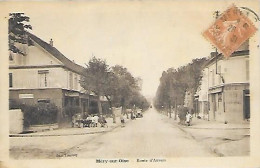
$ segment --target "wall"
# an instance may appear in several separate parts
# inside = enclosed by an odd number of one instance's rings
[[[225,80],[225,84],[230,83],[249,82],[249,81],[250,80],[246,79],[246,61],[249,60],[249,56],[237,56],[235,57],[231,57],[227,59],[229,60],[218,60],[217,64],[218,68],[217,70],[219,74],[220,73],[221,73]],[[209,66],[209,87],[213,87],[214,86],[219,85],[222,83],[220,79],[220,75],[216,74],[216,63],[214,62],[210,65]],[[206,67],[205,70],[206,71],[207,71]]]
[[[55,103],[60,109],[62,106],[62,90],[60,89],[23,89],[19,90],[10,90],[9,93],[9,99],[14,100],[21,103],[33,104],[37,104],[39,99],[41,100],[44,99],[49,99],[51,103]],[[22,95],[26,95],[24,94],[30,95],[30,97],[26,98],[21,98]],[[19,96],[20,94],[20,98]]]
[[[226,119],[229,122],[240,122],[244,120],[244,108],[243,110],[244,103],[244,99],[243,90],[245,90],[249,89],[249,85],[231,85],[225,87],[225,93]]]
[[[50,54],[37,44],[35,42],[35,46],[29,46],[27,50],[27,54],[28,55],[24,56],[17,54],[13,54],[14,61],[10,61],[10,65],[26,65],[30,66],[43,65],[62,65],[62,63],[57,59]]]
[[[27,47],[27,54],[28,55],[24,56],[17,54],[12,54],[13,56],[13,61],[9,61],[10,67],[29,66],[43,66],[43,68],[33,68],[27,69],[29,68],[19,69],[10,69],[9,72],[13,74],[13,88],[39,88],[39,77],[38,70],[49,70],[49,73],[47,75],[48,80],[48,84],[47,87],[50,88],[59,88],[75,90],[79,91],[83,90],[80,85],[79,83],[80,75],[70,71],[61,67],[53,68],[44,68],[44,66],[49,65],[63,65],[63,63],[61,62],[42,48],[37,44],[34,45],[36,46],[31,46]],[[70,82],[69,75],[71,72],[72,74],[73,82],[73,87],[70,87],[69,82]],[[77,76],[77,81],[75,81],[75,76]]]
[[[213,97],[215,97],[216,107],[215,120],[221,122],[227,121],[228,122],[237,123],[241,123],[244,119],[244,98],[243,91],[249,89],[249,84],[229,84],[224,87],[224,92],[222,92],[222,97],[221,95],[222,101],[218,103],[219,97],[220,97],[218,93],[210,94],[210,120],[214,120],[214,113],[213,106],[214,108],[213,101]]]
[[[213,93],[215,94],[210,94],[209,99],[210,97],[210,120],[215,120],[220,122],[224,122],[225,120],[224,104],[223,101],[223,93],[221,96],[220,93]],[[215,113],[214,110],[214,102],[216,107],[215,108]]]
[[[12,134],[18,134],[23,132],[23,123],[24,119],[23,114],[21,110],[22,109],[16,109],[14,110],[9,110],[9,133]]]
[[[60,67],[57,68],[40,68],[20,69],[9,69],[9,73],[12,73],[13,79],[13,87],[11,88],[27,89],[31,88],[30,89],[42,88],[44,87],[40,87],[39,80],[40,80],[38,72],[40,70],[47,70],[50,72],[46,74],[47,76],[47,88],[65,88],[67,87],[66,83],[66,73],[64,69]]]

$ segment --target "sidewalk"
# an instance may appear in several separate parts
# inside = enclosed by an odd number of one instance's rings
[[[193,118],[192,121],[192,125],[189,127],[187,128],[194,129],[250,129],[250,122],[238,123],[229,123],[225,124],[222,122],[213,121],[209,121],[202,119]]]
[[[112,130],[120,126],[121,126],[120,118],[118,116],[116,119],[116,123],[113,123],[113,119],[111,118],[106,118],[108,127],[100,127],[100,125],[97,126],[99,127],[87,128],[89,127],[81,128],[64,128],[53,130],[46,131],[42,132],[37,132],[25,134],[10,134],[9,137],[34,137],[53,136],[63,136],[76,135],[80,135],[91,134],[107,132]],[[126,123],[131,119],[126,119],[126,116],[125,119]]]
[[[244,122],[239,124],[231,123],[224,124],[224,123],[213,121],[209,121],[201,119],[193,118],[191,125],[192,126],[188,126],[179,124],[179,120],[174,120],[174,115],[173,118],[167,118],[168,122],[173,124],[187,134],[192,138],[202,145],[203,145],[219,156],[249,156],[250,152],[250,122]]]

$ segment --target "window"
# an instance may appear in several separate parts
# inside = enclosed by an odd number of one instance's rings
[[[75,90],[79,89],[78,88],[78,77],[76,73],[74,77],[74,82]]]
[[[73,89],[73,75],[71,71],[69,74],[69,88],[72,89]]]
[[[216,85],[215,84],[215,70],[213,68],[212,73],[212,86]]]
[[[13,78],[12,73],[9,73],[9,86],[10,88],[13,87]]]
[[[48,85],[48,81],[47,78],[49,71],[50,70],[40,70],[38,71],[39,79],[39,86],[40,88],[45,87],[49,86]]]
[[[9,57],[9,61],[13,61],[14,59],[12,54],[10,52]]]
[[[220,85],[222,81],[221,78],[221,74],[222,76],[221,71],[221,66],[219,64],[218,68],[217,72],[218,70],[218,79],[220,81],[218,81]]]
[[[38,99],[38,103],[50,103],[50,99]]]
[[[249,78],[249,60],[246,60],[246,80],[249,80],[250,76]]]
[[[218,93],[218,102],[222,102],[222,93],[220,93],[222,92]]]

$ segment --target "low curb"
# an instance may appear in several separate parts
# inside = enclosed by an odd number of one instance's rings
[[[246,129],[251,129],[249,128],[210,128],[196,127],[192,127],[192,125],[188,127],[184,127],[184,128],[191,129],[209,129],[222,130],[233,130]]]
[[[57,134],[49,135],[51,134],[47,135],[49,134],[45,135],[33,135],[23,134],[25,135],[19,134],[12,134],[8,136],[11,137],[44,137],[59,136],[66,136],[77,135],[81,135],[92,134],[101,133],[109,131],[109,130],[105,131],[101,131],[91,132],[82,133],[68,134]]]
[[[43,135],[39,135],[35,134],[37,135],[23,134],[10,134],[9,137],[45,137],[60,136],[67,136],[78,135],[82,135],[93,134],[102,133],[109,132],[121,126],[121,124],[119,124],[115,126],[107,129],[108,130],[101,131],[89,132],[81,133],[65,134],[57,134],[49,135],[51,134]],[[131,120],[129,120],[125,123],[127,123]]]

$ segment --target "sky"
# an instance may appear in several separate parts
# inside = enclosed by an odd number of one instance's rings
[[[214,50],[211,44],[201,34],[214,22],[214,11],[218,10],[222,12],[232,5],[232,1],[212,1],[212,4],[205,1],[122,1],[88,1],[86,2],[44,3],[33,3],[26,6],[22,4],[16,9],[30,17],[30,23],[33,28],[32,33],[47,42],[52,38],[54,42],[54,46],[68,58],[75,61],[78,64],[85,66],[93,55],[99,58],[105,59],[110,66],[118,64],[126,67],[133,76],[142,78],[143,82],[142,89],[142,93],[146,96],[151,97],[155,95],[159,83],[159,79],[163,71],[172,67],[177,68],[191,62],[192,59],[206,57]],[[242,1],[233,3],[238,6],[246,6],[256,11],[254,2],[243,3]]]

